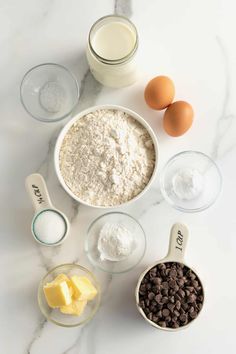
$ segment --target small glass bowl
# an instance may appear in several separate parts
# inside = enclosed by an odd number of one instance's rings
[[[43,122],[54,122],[59,121],[69,116],[77,104],[79,96],[79,87],[76,79],[72,73],[66,68],[60,65],[51,63],[46,63],[34,67],[25,74],[21,83],[20,92],[21,101],[26,111],[34,118]]]
[[[59,326],[66,327],[74,327],[78,326],[83,325],[88,322],[93,318],[99,307],[100,303],[101,294],[99,285],[96,279],[92,273],[88,270],[80,265],[74,264],[64,264],[56,267],[51,270],[44,276],[39,285],[38,292],[38,303],[41,311],[46,318],[50,321]],[[79,316],[65,314],[61,313],[59,309],[53,309],[48,306],[44,293],[43,288],[45,284],[52,281],[61,273],[62,273],[68,276],[76,275],[81,276],[86,276],[92,283],[96,288],[98,292],[96,296],[92,301],[88,301],[83,313]]]
[[[202,152],[194,151],[185,151],[175,155],[167,162],[160,175],[160,186],[164,199],[173,207],[184,212],[199,212],[204,210],[211,206],[216,200],[222,188],[222,177],[219,169],[215,162],[208,156]],[[202,191],[194,198],[189,200],[180,198],[175,192],[173,182],[175,177],[178,172],[186,169],[194,169],[200,176],[202,184]]]
[[[95,219],[89,227],[87,232],[87,236],[85,242],[85,251],[91,263],[96,267],[103,271],[114,274],[123,273],[128,271],[132,269],[139,264],[143,257],[145,253],[146,247],[146,238],[145,233],[142,227],[137,220],[136,220],[131,216],[125,213],[121,212],[109,212]],[[105,223],[119,224],[123,226],[129,230],[134,237],[135,247],[132,253],[126,258],[122,260],[116,261],[105,260],[101,259],[99,250],[98,249],[98,242],[100,231]]]

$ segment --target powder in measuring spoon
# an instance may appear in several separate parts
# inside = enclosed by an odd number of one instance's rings
[[[33,229],[35,235],[39,241],[43,242],[47,244],[53,244],[58,242],[63,238],[66,233],[66,229],[67,227],[64,218],[58,212],[51,210],[47,210],[42,212],[36,216],[36,218],[34,222]]]

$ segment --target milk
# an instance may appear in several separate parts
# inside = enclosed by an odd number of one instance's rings
[[[108,60],[117,60],[123,58],[131,53],[135,45],[136,38],[134,32],[126,24],[119,22],[111,22],[101,26],[95,33],[92,40],[92,45],[95,52],[101,57]]]
[[[138,46],[138,36],[136,28],[130,20],[124,17],[115,15],[110,15],[102,18],[95,23],[90,30],[87,49],[87,58],[90,69],[95,79],[104,85],[116,88],[130,85],[136,81],[138,76],[136,61],[136,54]]]

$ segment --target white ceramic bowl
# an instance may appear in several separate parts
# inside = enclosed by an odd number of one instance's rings
[[[59,180],[62,186],[67,193],[78,202],[91,207],[98,208],[108,209],[115,208],[126,205],[139,199],[150,187],[156,175],[157,168],[159,156],[159,148],[158,144],[157,139],[152,129],[149,125],[140,115],[133,111],[124,107],[116,105],[98,105],[89,108],[79,113],[66,124],[58,136],[54,152],[54,161],[56,173]],[[89,113],[93,112],[97,110],[101,110],[104,109],[111,109],[123,111],[131,116],[146,128],[152,139],[154,146],[156,158],[153,173],[148,183],[141,193],[132,199],[124,203],[118,205],[112,206],[99,206],[90,204],[84,201],[77,196],[69,189],[64,180],[60,170],[59,159],[59,155],[62,143],[65,136],[70,128],[76,121],[84,116]]]

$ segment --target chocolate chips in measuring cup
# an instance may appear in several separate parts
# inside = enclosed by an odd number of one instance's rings
[[[173,262],[168,262],[164,263],[161,263],[154,267],[146,273],[141,283],[139,290],[139,306],[141,307],[147,318],[159,326],[169,328],[178,328],[186,325],[198,316],[203,304],[204,298],[202,286],[200,281],[196,274],[192,270],[181,263]]]

